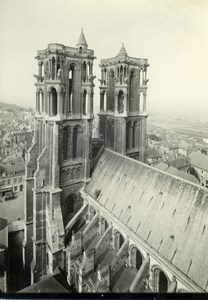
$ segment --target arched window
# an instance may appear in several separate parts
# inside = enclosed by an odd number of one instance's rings
[[[154,271],[154,280],[155,288],[156,292],[162,293],[166,293],[168,289],[168,281],[167,277],[163,271],[161,269],[157,268]]]
[[[106,96],[106,91],[104,91],[103,94],[103,110],[106,111],[107,107],[106,108],[107,104],[106,101],[107,103]]]
[[[53,56],[52,61],[52,80],[56,79],[55,78],[55,59]]]
[[[133,149],[136,145],[136,124],[138,123],[134,122],[133,124],[132,131],[132,147]]]
[[[134,246],[131,250],[130,257],[130,266],[133,268],[137,268],[135,269],[139,270],[142,264],[142,260],[143,260],[142,256],[139,250],[135,247]]]
[[[50,115],[54,116],[57,115],[57,93],[55,88],[53,86],[51,90],[51,94],[50,109]]]
[[[74,65],[71,65],[70,69],[69,67],[69,94],[68,111],[69,113],[73,113],[72,112],[74,97],[74,91],[75,77],[74,79],[75,75],[75,69]]]
[[[138,110],[137,98],[138,82],[138,76],[136,76],[136,71],[134,70],[132,70],[130,74],[129,85],[129,111],[133,111]]]
[[[61,108],[61,113],[64,114],[65,112],[65,92],[63,88],[62,87],[60,94]]]
[[[124,83],[123,82],[123,66],[121,66],[120,69],[120,84]]]
[[[122,235],[121,236],[120,232],[116,232],[115,237],[115,251],[119,251],[119,250],[123,244],[124,243],[124,239]]]
[[[108,227],[108,223],[107,222],[103,217],[100,221],[100,233],[101,235],[105,232]]]
[[[86,115],[86,110],[87,112],[86,108],[87,102],[87,92],[88,91],[84,90],[83,97],[83,114]]]
[[[139,270],[142,264],[142,256],[139,250],[137,248],[136,255],[136,269]]]
[[[40,114],[42,112],[44,112],[44,102],[43,95],[43,91],[44,90],[40,89],[38,94],[39,96],[39,110]]]
[[[104,69],[104,85],[107,85],[107,71],[108,70]]]
[[[63,131],[63,160],[67,160],[68,158],[68,130],[66,126]]]
[[[81,158],[83,153],[83,130],[81,126],[77,125],[77,127],[76,125],[73,131],[73,150],[72,155],[73,153],[73,159],[77,158]]]
[[[69,195],[65,201],[65,214],[67,218],[70,214],[74,213],[75,199],[76,199],[75,195],[71,195],[73,194]]]
[[[124,109],[124,95],[123,91],[119,91],[118,96],[118,111],[119,113],[123,113]]]
[[[114,144],[114,132],[112,127],[112,123],[109,121],[107,121],[106,136],[106,143],[107,147],[112,148],[113,148]]]
[[[132,122],[127,122],[126,131],[126,149],[128,150],[132,148],[132,141],[133,131],[133,127],[131,123]]]
[[[57,71],[56,78],[59,79],[61,78],[61,70],[60,59],[58,56],[57,63]]]
[[[114,72],[112,69],[109,73],[109,79],[108,90],[108,94],[106,108],[107,112],[108,110],[113,111],[114,109],[114,92],[115,88],[114,77]]]
[[[87,77],[87,66],[85,62],[83,64],[83,82],[85,82]]]

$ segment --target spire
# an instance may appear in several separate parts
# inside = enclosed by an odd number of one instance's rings
[[[79,38],[79,39],[76,46],[79,47],[85,48],[84,49],[88,47],[85,36],[84,35],[83,28],[82,28]]]
[[[124,46],[124,43],[122,43],[122,45],[118,55],[121,56],[127,56],[127,54],[126,50]]]

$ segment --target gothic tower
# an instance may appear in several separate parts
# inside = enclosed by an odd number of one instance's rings
[[[93,115],[93,69],[94,51],[89,49],[82,30],[76,47],[70,47],[55,43],[49,44],[47,48],[37,52],[37,57],[39,72],[36,76],[36,100],[35,131],[33,143],[29,153],[26,168],[25,221],[25,238],[23,252],[26,284],[37,282],[40,278],[48,273],[54,273],[57,268],[63,267],[63,255],[65,231],[64,227],[83,204],[78,192],[89,178],[90,172],[90,144]]]
[[[144,162],[145,158],[146,128],[146,121],[147,117],[146,108],[147,74],[148,60],[145,59],[129,57],[123,44],[117,57],[106,59],[102,59],[100,64],[101,70],[100,101],[99,124],[99,130],[100,136],[104,141],[105,146],[115,151]]]

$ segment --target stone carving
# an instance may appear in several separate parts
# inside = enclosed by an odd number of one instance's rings
[[[75,165],[77,166],[72,166],[62,169],[61,174],[61,182],[62,184],[66,184],[70,181],[72,181],[77,180],[81,178],[82,170],[82,169],[81,165]]]

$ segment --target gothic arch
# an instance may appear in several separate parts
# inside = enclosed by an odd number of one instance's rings
[[[137,110],[137,99],[138,81],[137,70],[134,68],[133,67],[130,71],[129,80],[129,111],[133,111]]]
[[[118,231],[117,231],[113,234],[115,234],[115,244],[114,242],[115,251],[119,251],[119,250],[122,246],[124,242],[124,238],[122,234]]]
[[[83,78],[83,82],[86,82],[87,76],[87,63],[84,61],[82,65],[82,69],[83,73],[82,71]]]
[[[77,65],[75,63],[71,63],[69,64],[68,73],[69,82],[68,97],[68,112],[71,113],[73,112],[74,102],[75,92],[76,76]]]
[[[51,69],[52,73],[51,71],[52,79],[53,81],[55,78],[55,58],[53,55],[51,63],[52,65],[51,64],[52,67],[52,71]]]
[[[118,94],[118,111],[119,113],[123,113],[124,111],[124,94],[123,90],[120,90]]]
[[[73,155],[73,159],[80,158],[81,158],[83,153],[82,154],[83,148],[82,150],[83,142],[83,130],[81,126],[80,125],[76,125],[73,130],[73,149],[72,153]]]
[[[83,114],[86,115],[87,113],[87,92],[88,91],[84,90],[83,95],[83,104],[82,102],[83,106]]]
[[[61,87],[60,92],[60,98],[62,110],[61,111],[63,115],[65,112],[65,88],[63,87]]]
[[[114,99],[115,83],[115,73],[113,69],[111,68],[108,73],[108,95],[107,99],[106,110],[108,110],[113,111],[114,109]]]
[[[63,160],[67,160],[69,157],[69,126],[65,126],[63,129]]]
[[[50,90],[49,108],[49,113],[52,117],[53,116],[57,115],[57,104],[58,106],[57,99],[57,92],[55,87],[51,87]]]
[[[68,217],[69,215],[74,213],[75,211],[75,206],[76,196],[75,194],[71,194],[66,198],[65,203],[65,216]]]
[[[132,143],[133,129],[133,125],[131,121],[128,121],[126,127],[126,149],[128,150],[132,148]]]
[[[168,275],[166,273],[160,266],[154,266],[152,267],[153,277],[153,283],[155,291],[161,293],[166,293],[168,291],[169,281]]]
[[[100,220],[100,233],[101,235],[105,232],[109,225],[108,224],[108,223],[104,217],[103,216]]]
[[[107,147],[113,148],[114,146],[114,134],[113,125],[111,121],[109,120],[107,121],[106,132],[106,141]]]
[[[143,256],[139,250],[134,244],[130,249],[130,266],[137,269],[138,270],[139,270],[142,264],[143,260]]]
[[[136,132],[137,122],[135,121],[133,122],[132,131],[132,148],[136,147]]]

